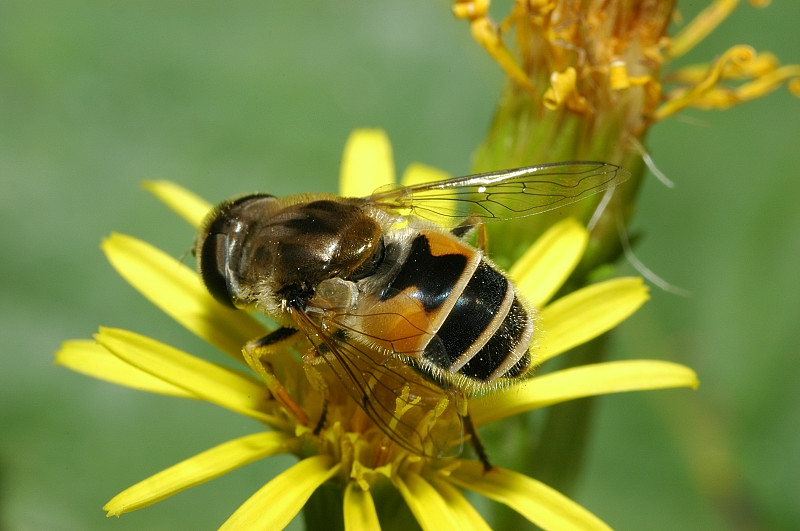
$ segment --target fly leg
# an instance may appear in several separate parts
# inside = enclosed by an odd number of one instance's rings
[[[305,412],[289,394],[274,372],[272,364],[269,359],[296,343],[298,330],[287,327],[281,327],[265,336],[247,343],[243,348],[242,353],[247,364],[258,374],[262,377],[271,394],[298,423],[305,426],[309,426],[309,419]]]
[[[481,251],[485,253],[488,245],[488,232],[484,223],[480,219],[475,216],[471,216],[456,227],[452,229],[451,233],[460,238],[464,238],[470,235],[473,230],[477,230],[477,238],[476,247]]]
[[[489,460],[486,450],[478,435],[477,431],[472,421],[471,417],[469,413],[462,415],[465,431],[470,437],[470,441],[479,460],[482,464],[485,472],[489,472],[493,467]]]
[[[470,442],[479,460],[482,464],[485,472],[489,472],[493,467],[489,459],[485,448],[479,437],[476,429],[468,409],[468,397],[463,393],[459,392],[453,395],[455,402],[456,410],[462,422],[465,434],[469,436]]]
[[[313,431],[313,435],[319,435],[322,429],[324,428],[326,420],[328,407],[328,401],[326,398],[323,402],[321,415]]]

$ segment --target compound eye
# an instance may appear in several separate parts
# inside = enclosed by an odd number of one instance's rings
[[[199,266],[203,281],[210,294],[218,301],[229,308],[235,308],[233,288],[230,276],[230,270],[228,266],[228,237],[225,233],[208,234],[202,245]]]
[[[198,267],[205,286],[215,299],[228,307],[237,308],[236,303],[240,302],[240,274],[242,270],[242,248],[246,240],[249,226],[263,216],[266,207],[275,198],[267,194],[252,194],[221,203],[206,219],[203,235],[196,250],[199,254]]]

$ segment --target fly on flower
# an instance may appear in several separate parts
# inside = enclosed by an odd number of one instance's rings
[[[412,186],[383,189],[361,199],[322,194],[307,194],[278,198],[265,194],[249,195],[221,203],[206,219],[194,251],[205,286],[219,302],[237,308],[258,310],[278,320],[282,327],[244,346],[245,359],[266,379],[275,398],[301,423],[321,431],[327,421],[325,404],[313,423],[271,372],[270,356],[287,347],[305,344],[303,358],[306,375],[325,401],[351,398],[388,439],[412,453],[434,457],[458,450],[465,432],[486,469],[491,467],[470,420],[466,399],[523,377],[531,366],[530,346],[535,334],[535,317],[504,274],[485,255],[485,222],[531,215],[554,209],[606,190],[624,181],[628,174],[618,166],[597,162],[569,162],[468,176]],[[477,229],[477,248],[464,239]]]

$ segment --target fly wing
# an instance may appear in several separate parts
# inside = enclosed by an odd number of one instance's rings
[[[528,216],[548,211],[579,201],[589,196],[603,192],[627,180],[630,174],[619,166],[602,162],[581,161],[539,165],[454,178],[441,181],[387,189],[380,189],[365,199],[367,203],[398,214],[416,216],[444,225],[454,225],[472,218],[482,222]]]
[[[460,451],[463,430],[462,421],[456,402],[457,395],[449,390],[446,383],[434,382],[427,378],[410,357],[399,352],[381,348],[370,339],[378,339],[389,343],[392,338],[367,338],[358,323],[373,316],[355,316],[350,312],[328,308],[323,311],[324,316],[321,320],[312,312],[295,312],[295,319],[315,348],[354,400],[374,423],[395,443],[416,454],[436,457]]]

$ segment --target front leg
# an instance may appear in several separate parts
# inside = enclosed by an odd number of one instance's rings
[[[275,375],[270,358],[278,353],[285,350],[298,341],[298,330],[287,327],[281,327],[265,336],[247,343],[243,348],[244,359],[251,368],[262,377],[271,394],[298,423],[304,426],[309,426],[309,421],[307,414],[291,396]]]

